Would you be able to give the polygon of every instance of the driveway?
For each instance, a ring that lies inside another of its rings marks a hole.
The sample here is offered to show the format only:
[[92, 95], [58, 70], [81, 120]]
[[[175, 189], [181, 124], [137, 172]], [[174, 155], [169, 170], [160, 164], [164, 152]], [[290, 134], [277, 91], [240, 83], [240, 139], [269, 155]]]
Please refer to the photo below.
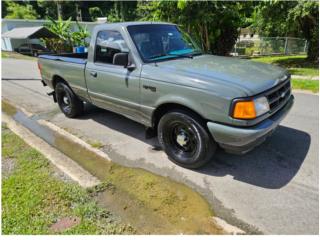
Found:
[[85, 115], [77, 119], [68, 119], [61, 114], [57, 106], [46, 93], [53, 90], [41, 86], [39, 79], [36, 62], [25, 60], [2, 59], [2, 93], [3, 97], [35, 114], [37, 118], [46, 119], [61, 127], [85, 139], [101, 141], [104, 145], [103, 149], [115, 161], [128, 166], [143, 168], [189, 185], [204, 195], [213, 206], [215, 214], [236, 225], [252, 232], [260, 231], [266, 234], [319, 234], [319, 216], [319, 194], [318, 186], [319, 158], [318, 154], [319, 144], [319, 125], [318, 113], [320, 96], [295, 92], [296, 101], [294, 107], [278, 129], [265, 143], [246, 155], [240, 156], [228, 154], [219, 149], [214, 160], [201, 170], [194, 171], [181, 168], [170, 162], [164, 152], [160, 150], [156, 139], [145, 140], [144, 135], [144, 127], [122, 116], [90, 106], [87, 107]]

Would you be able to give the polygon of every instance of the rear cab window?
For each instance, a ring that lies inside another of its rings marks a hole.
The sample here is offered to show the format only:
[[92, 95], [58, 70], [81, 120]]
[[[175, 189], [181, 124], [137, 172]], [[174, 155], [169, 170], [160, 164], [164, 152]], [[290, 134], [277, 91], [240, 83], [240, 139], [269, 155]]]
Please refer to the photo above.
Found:
[[108, 64], [113, 64], [113, 58], [116, 53], [125, 52], [129, 52], [129, 50], [125, 41], [120, 32], [113, 30], [105, 30], [98, 32], [96, 41], [94, 62]]

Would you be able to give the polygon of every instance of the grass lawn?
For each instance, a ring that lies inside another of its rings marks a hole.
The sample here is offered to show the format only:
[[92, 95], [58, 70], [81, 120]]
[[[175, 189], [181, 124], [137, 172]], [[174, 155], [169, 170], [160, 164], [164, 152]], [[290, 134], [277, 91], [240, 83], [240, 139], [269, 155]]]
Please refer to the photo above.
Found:
[[292, 79], [292, 81], [291, 81], [293, 89], [309, 90], [315, 93], [318, 92], [319, 92], [319, 81], [313, 80], [296, 79]]
[[37, 61], [37, 58], [35, 57], [33, 57], [25, 55], [20, 54], [15, 52], [1, 51], [1, 58], [8, 58], [21, 59], [30, 60]]
[[3, 162], [9, 161], [14, 164], [14, 168], [10, 174], [3, 174], [2, 185], [2, 234], [50, 234], [55, 233], [50, 230], [50, 226], [60, 219], [66, 217], [72, 217], [80, 219], [80, 223], [73, 227], [57, 233], [70, 234], [127, 234], [134, 233], [133, 228], [116, 221], [109, 212], [98, 206], [91, 193], [70, 181], [66, 181], [56, 176], [54, 168], [43, 155], [27, 145], [25, 142], [3, 125], [2, 130], [2, 156]]
[[319, 74], [319, 69], [317, 64], [307, 61], [305, 55], [298, 55], [296, 56], [271, 56], [252, 58], [253, 61], [256, 61], [265, 63], [278, 65], [282, 67], [287, 68], [292, 75], [313, 76], [318, 76]]

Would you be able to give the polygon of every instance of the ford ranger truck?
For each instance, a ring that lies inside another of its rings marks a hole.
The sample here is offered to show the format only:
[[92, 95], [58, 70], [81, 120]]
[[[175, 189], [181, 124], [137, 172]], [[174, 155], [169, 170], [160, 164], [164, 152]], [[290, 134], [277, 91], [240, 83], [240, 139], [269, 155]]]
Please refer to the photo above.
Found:
[[155, 22], [126, 22], [98, 25], [93, 30], [88, 53], [51, 55], [40, 55], [38, 62], [43, 84], [53, 89], [53, 98], [67, 117], [74, 118], [83, 114], [85, 102], [122, 115], [146, 126], [149, 132], [153, 132], [158, 136], [159, 142], [171, 161], [185, 168], [198, 168], [213, 159], [218, 146], [232, 153], [245, 153], [264, 141], [276, 128], [292, 107], [294, 100], [291, 90], [290, 75], [286, 70], [276, 66], [234, 58], [205, 54], [187, 33], [178, 28], [175, 24]]

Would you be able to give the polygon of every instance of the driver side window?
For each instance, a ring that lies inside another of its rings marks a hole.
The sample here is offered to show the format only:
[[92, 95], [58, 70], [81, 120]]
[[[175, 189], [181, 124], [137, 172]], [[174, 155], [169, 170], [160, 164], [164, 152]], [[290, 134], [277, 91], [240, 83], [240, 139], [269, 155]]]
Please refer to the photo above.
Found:
[[112, 30], [103, 30], [105, 31], [100, 31], [97, 36], [95, 51], [95, 62], [110, 64], [113, 64], [113, 59], [115, 54], [117, 53], [124, 52], [128, 52], [128, 48], [120, 32]]

